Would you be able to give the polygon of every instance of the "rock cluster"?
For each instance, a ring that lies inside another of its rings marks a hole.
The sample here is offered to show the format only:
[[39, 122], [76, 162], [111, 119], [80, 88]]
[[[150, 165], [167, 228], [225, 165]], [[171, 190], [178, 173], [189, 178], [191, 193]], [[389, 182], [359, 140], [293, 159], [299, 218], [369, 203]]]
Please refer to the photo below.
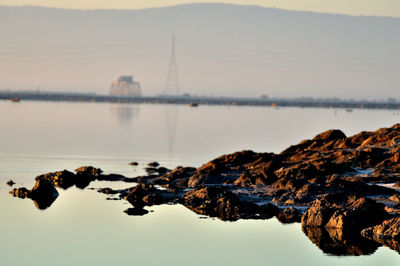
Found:
[[[383, 128], [373, 132], [364, 132], [348, 137], [341, 130], [329, 130], [314, 137], [289, 147], [279, 154], [269, 153], [258, 153], [246, 150], [221, 156], [197, 168], [180, 166], [172, 170], [160, 166], [155, 162], [149, 163], [146, 169], [148, 175], [131, 178], [113, 174], [104, 176], [100, 170], [92, 167], [81, 167], [76, 170], [76, 174], [66, 171], [51, 173], [37, 177], [37, 180], [46, 180], [58, 187], [67, 188], [74, 185], [83, 188], [94, 180], [137, 182], [136, 186], [121, 190], [103, 189], [98, 191], [107, 194], [114, 194], [134, 205], [125, 212], [130, 215], [143, 215], [147, 213], [144, 207], [161, 204], [182, 204], [194, 212], [223, 220], [232, 221], [240, 219], [266, 219], [276, 216], [282, 223], [301, 222], [304, 233], [325, 252], [332, 254], [347, 254], [354, 255], [369, 254], [375, 251], [378, 246], [383, 244], [399, 251], [400, 197], [400, 123], [388, 128]], [[25, 195], [26, 190], [14, 190], [16, 195]]]

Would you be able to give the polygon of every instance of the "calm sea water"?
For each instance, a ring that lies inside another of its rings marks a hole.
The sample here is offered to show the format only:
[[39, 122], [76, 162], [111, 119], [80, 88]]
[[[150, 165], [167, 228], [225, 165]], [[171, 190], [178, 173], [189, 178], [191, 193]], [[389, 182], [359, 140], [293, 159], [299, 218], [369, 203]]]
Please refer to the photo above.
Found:
[[[339, 257], [325, 254], [302, 233], [300, 224], [282, 225], [277, 220], [224, 222], [214, 219], [204, 219], [180, 205], [167, 205], [148, 208], [152, 212], [142, 217], [128, 216], [122, 211], [130, 206], [124, 201], [107, 201], [105, 196], [92, 190], [71, 188], [65, 191], [59, 189], [60, 195], [50, 208], [43, 211], [37, 209], [32, 201], [13, 198], [8, 194], [10, 188], [4, 184], [9, 179], [16, 181], [18, 186], [32, 187], [36, 175], [52, 171], [65, 169], [72, 170], [82, 165], [91, 165], [102, 168], [106, 173], [116, 173], [131, 176], [143, 174], [143, 166], [150, 161], [158, 161], [164, 166], [171, 168], [179, 165], [198, 166], [220, 155], [244, 149], [259, 151], [279, 152], [288, 146], [331, 128], [338, 128], [351, 135], [363, 130], [374, 130], [399, 122], [399, 113], [385, 110], [352, 110], [285, 108], [202, 106], [196, 108], [172, 105], [125, 105], [121, 104], [26, 102], [14, 103], [0, 101], [0, 260], [2, 265], [120, 265], [124, 264], [149, 265], [399, 265], [400, 254], [382, 246], [373, 255], [356, 257], [350, 256]], [[123, 187], [127, 185], [95, 181], [90, 187]], [[141, 163], [138, 167], [129, 166], [130, 161], [137, 161]]]

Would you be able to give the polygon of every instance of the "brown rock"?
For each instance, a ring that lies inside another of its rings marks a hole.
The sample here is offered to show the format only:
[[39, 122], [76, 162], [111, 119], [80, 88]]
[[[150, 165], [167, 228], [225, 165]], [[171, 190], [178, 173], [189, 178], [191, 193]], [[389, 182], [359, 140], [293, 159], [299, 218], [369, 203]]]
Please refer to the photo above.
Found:
[[347, 196], [344, 194], [331, 194], [315, 201], [311, 207], [306, 212], [303, 216], [301, 221], [303, 226], [310, 227], [318, 227], [333, 228], [345, 230], [360, 230], [369, 226], [377, 224], [390, 216], [384, 209], [384, 205], [376, 202], [370, 199], [354, 196]]
[[27, 188], [23, 187], [19, 188], [16, 188], [10, 191], [10, 194], [14, 196], [14, 197], [25, 198], [26, 198], [30, 196], [30, 192]]
[[95, 168], [91, 166], [82, 166], [76, 169], [75, 168], [75, 173], [76, 171], [77, 175], [84, 176], [96, 176], [100, 175], [103, 171], [99, 168]]
[[154, 167], [152, 168], [157, 167], [159, 166], [159, 163], [154, 161], [155, 162], [149, 162], [147, 165], [150, 167]]
[[42, 180], [42, 179], [50, 181], [53, 185], [61, 188], [66, 189], [76, 184], [76, 178], [75, 174], [66, 170], [62, 171], [52, 172], [37, 176], [34, 180]]
[[285, 224], [299, 222], [301, 221], [301, 218], [302, 214], [298, 210], [293, 207], [289, 207], [284, 209], [276, 215], [277, 219], [282, 223]]
[[224, 191], [223, 189], [215, 187], [202, 187], [188, 192], [181, 198], [181, 203], [190, 209], [197, 213], [213, 217], [217, 217], [223, 220], [235, 221], [241, 218], [247, 218], [251, 216], [255, 217], [259, 212], [258, 206], [252, 203], [240, 200], [237, 195], [229, 191]]
[[327, 142], [334, 140], [346, 139], [346, 135], [340, 130], [334, 129], [330, 129], [332, 130], [329, 130], [319, 134], [313, 138], [314, 141], [318, 141]]
[[391, 219], [383, 221], [381, 224], [367, 228], [363, 230], [361, 232], [363, 236], [377, 240], [388, 239], [392, 239], [396, 241], [400, 241], [400, 217], [396, 217]]
[[10, 187], [14, 185], [16, 183], [12, 180], [9, 180], [9, 182], [8, 180], [6, 184], [10, 186]]
[[58, 192], [54, 186], [51, 181], [44, 179], [38, 179], [35, 184], [31, 190], [29, 190], [24, 187], [15, 189], [9, 192], [15, 197], [25, 198], [29, 198], [33, 200], [34, 204], [40, 209], [45, 209], [49, 207], [55, 200], [58, 196]]

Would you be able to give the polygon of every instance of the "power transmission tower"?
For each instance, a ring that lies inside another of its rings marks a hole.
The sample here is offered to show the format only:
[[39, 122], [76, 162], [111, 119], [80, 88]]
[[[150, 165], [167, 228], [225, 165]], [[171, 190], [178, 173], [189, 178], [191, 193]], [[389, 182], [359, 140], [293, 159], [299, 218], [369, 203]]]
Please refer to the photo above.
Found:
[[165, 87], [164, 94], [169, 95], [179, 95], [180, 91], [178, 76], [178, 72], [176, 59], [175, 48], [175, 37], [173, 34], [172, 39], [172, 43], [170, 59], [168, 70], [166, 85]]

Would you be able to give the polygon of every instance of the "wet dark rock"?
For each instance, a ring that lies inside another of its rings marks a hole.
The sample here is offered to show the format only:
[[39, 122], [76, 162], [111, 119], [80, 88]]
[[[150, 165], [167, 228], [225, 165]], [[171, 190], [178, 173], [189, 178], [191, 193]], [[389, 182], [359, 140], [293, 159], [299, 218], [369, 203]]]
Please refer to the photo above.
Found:
[[290, 223], [300, 222], [301, 221], [302, 213], [295, 208], [294, 207], [290, 207], [282, 210], [276, 215], [277, 218], [280, 222], [285, 224]]
[[37, 176], [34, 180], [46, 180], [50, 181], [53, 185], [64, 189], [68, 189], [70, 187], [75, 185], [77, 179], [75, 174], [69, 171], [65, 170], [61, 171], [53, 172]]
[[198, 168], [195, 174], [191, 176], [188, 182], [188, 187], [194, 188], [204, 184], [209, 185], [232, 183], [243, 174], [246, 169], [246, 166], [253, 168], [255, 163], [259, 164], [271, 161], [275, 155], [271, 153], [257, 153], [247, 150], [242, 151], [231, 154], [223, 155], [209, 162]]
[[137, 208], [142, 208], [143, 206], [147, 206], [158, 205], [166, 203], [171, 202], [177, 198], [180, 194], [176, 194], [166, 191], [157, 189], [151, 184], [139, 184], [130, 190], [129, 194], [126, 195], [125, 198], [127, 201]]
[[274, 158], [268, 162], [262, 161], [259, 159], [255, 162], [248, 165], [246, 171], [237, 179], [233, 183], [233, 185], [238, 186], [244, 187], [255, 186], [264, 186], [269, 185], [273, 183], [279, 179], [274, 172], [282, 166], [282, 161], [278, 158]]
[[163, 175], [171, 171], [171, 170], [164, 167], [146, 167], [145, 170], [147, 174], [152, 175]]
[[139, 163], [135, 161], [133, 161], [129, 163], [130, 165], [135, 166], [139, 165]]
[[331, 194], [316, 200], [310, 208], [306, 211], [301, 220], [302, 226], [307, 227], [320, 227], [340, 229], [345, 231], [350, 230], [355, 230], [360, 232], [362, 229], [379, 223], [390, 216], [385, 210], [383, 204], [378, 203], [371, 199], [360, 197], [347, 195], [342, 193], [343, 194]]
[[340, 130], [335, 129], [331, 129], [331, 130], [326, 131], [317, 135], [313, 138], [314, 141], [318, 141], [327, 142], [339, 140], [344, 139], [346, 139], [346, 135]]
[[354, 148], [359, 146], [366, 140], [374, 134], [373, 132], [371, 132], [363, 131], [355, 135], [348, 138], [346, 143], [347, 143], [348, 148]]
[[103, 172], [100, 168], [95, 168], [91, 166], [82, 166], [74, 170], [78, 176], [95, 177], [99, 175]]
[[244, 172], [238, 179], [233, 182], [233, 185], [242, 187], [257, 186], [263, 186], [268, 185], [276, 181], [277, 179], [276, 175], [273, 173], [271, 173], [263, 175], [257, 174], [253, 174], [249, 172]]
[[170, 170], [164, 167], [158, 167], [157, 169], [157, 173], [161, 175], [163, 175], [169, 172]]
[[225, 191], [224, 189], [216, 187], [201, 187], [186, 193], [179, 202], [188, 208], [199, 214], [206, 215], [213, 217], [217, 217], [224, 220], [234, 221], [243, 218], [255, 217], [260, 214], [258, 206], [250, 202], [241, 200], [237, 195], [229, 191]]
[[156, 167], [147, 167], [143, 169], [147, 172], [146, 173], [150, 175], [151, 174], [157, 174], [158, 172]]
[[221, 174], [224, 173], [226, 169], [227, 171], [227, 166], [224, 165], [217, 161], [215, 162], [212, 161], [204, 165], [198, 169], [197, 170], [195, 174], [189, 178], [188, 182], [188, 186], [193, 188], [199, 186], [203, 184], [222, 184], [227, 180], [230, 178], [226, 175]]
[[8, 180], [6, 184], [10, 186], [10, 187], [14, 185], [16, 183], [12, 180], [9, 180], [9, 182]]
[[303, 178], [310, 179], [321, 176], [326, 176], [336, 174], [342, 174], [354, 172], [355, 170], [347, 164], [343, 163], [336, 163], [326, 159], [315, 159], [313, 160], [308, 160], [303, 162], [290, 165], [282, 168], [275, 172], [278, 178]]
[[14, 196], [14, 197], [25, 198], [29, 197], [30, 195], [30, 190], [26, 189], [28, 188], [22, 187], [20, 188], [14, 188], [14, 189], [10, 191], [10, 194]]
[[299, 143], [300, 144], [292, 145], [279, 154], [286, 157], [297, 153], [301, 153], [305, 151], [313, 142], [312, 140], [304, 140]]
[[191, 176], [196, 172], [196, 168], [192, 167], [183, 167], [181, 166], [174, 169], [168, 173], [163, 175], [161, 178], [162, 180], [166, 181], [167, 184], [172, 187], [182, 188], [186, 188], [188, 185], [188, 181]]
[[150, 162], [147, 164], [150, 168], [151, 167], [155, 168], [159, 166], [159, 163], [157, 162]]
[[37, 176], [35, 179], [38, 180], [44, 179], [50, 181], [54, 185], [63, 189], [67, 189], [75, 185], [78, 188], [83, 189], [87, 187], [91, 182], [95, 180], [106, 181], [119, 181], [126, 177], [116, 174], [102, 175], [101, 173], [102, 171], [100, 169], [89, 166], [84, 166], [74, 170], [78, 173], [75, 174], [67, 170], [53, 172]]

